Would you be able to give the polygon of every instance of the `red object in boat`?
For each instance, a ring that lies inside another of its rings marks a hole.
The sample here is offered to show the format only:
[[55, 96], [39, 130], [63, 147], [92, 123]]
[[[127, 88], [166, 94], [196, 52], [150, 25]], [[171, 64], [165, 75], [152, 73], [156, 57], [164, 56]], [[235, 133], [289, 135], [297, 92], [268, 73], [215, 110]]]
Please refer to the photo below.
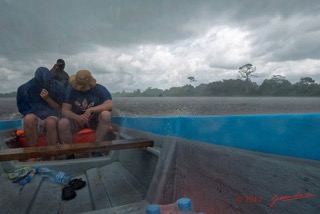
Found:
[[[96, 136], [95, 131], [96, 130], [86, 128], [81, 130], [74, 136], [73, 141], [74, 144], [86, 143], [90, 143], [94, 142]], [[15, 133], [18, 138], [19, 142], [21, 143], [22, 147], [28, 147], [27, 143], [26, 142], [26, 138], [24, 135], [24, 130], [18, 129]], [[41, 147], [42, 146], [46, 146], [46, 140], [44, 136], [39, 136], [38, 139], [37, 146]], [[113, 128], [111, 125], [108, 130], [109, 132], [113, 130]]]

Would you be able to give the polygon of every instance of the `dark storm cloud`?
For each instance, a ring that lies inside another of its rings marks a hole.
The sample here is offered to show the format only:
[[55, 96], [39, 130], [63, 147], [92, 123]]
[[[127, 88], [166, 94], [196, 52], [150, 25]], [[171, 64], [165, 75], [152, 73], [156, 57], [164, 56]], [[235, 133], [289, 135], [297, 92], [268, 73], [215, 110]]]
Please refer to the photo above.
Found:
[[50, 1], [46, 0], [42, 1], [30, 0], [32, 1], [3, 1], [0, 3], [1, 25], [2, 32], [0, 36], [1, 45], [0, 52], [1, 56], [16, 58], [29, 58], [28, 52], [36, 56], [40, 56], [45, 53], [52, 52], [67, 54], [73, 54], [91, 47], [90, 45], [95, 44], [111, 46], [123, 46], [134, 43], [164, 43], [190, 36], [177, 27], [192, 18], [183, 14], [192, 14], [194, 4], [184, 4], [179, 1], [173, 2], [163, 1], [135, 1], [133, 4], [128, 1], [104, 1], [100, 0], [90, 2], [81, 0], [75, 1]]
[[320, 48], [320, 43], [316, 41], [320, 34], [319, 28], [320, 26], [319, 16], [320, 6], [320, 2], [315, 0], [300, 1], [298, 0], [288, 1], [271, 0], [269, 1], [243, 1], [247, 4], [240, 4], [239, 9], [235, 16], [236, 19], [232, 19], [239, 27], [242, 23], [245, 28], [250, 30], [251, 32], [252, 45], [254, 46], [253, 56], [262, 57], [266, 57], [267, 60], [276, 61], [298, 60], [307, 58], [314, 59], [319, 59], [320, 55], [320, 51], [315, 51]]
[[[230, 23], [249, 28], [253, 31], [257, 28], [265, 27], [270, 30], [269, 35], [285, 39], [292, 32], [285, 29], [274, 30], [269, 20], [278, 15], [284, 20], [296, 14], [303, 14], [308, 15], [317, 14], [319, 7], [318, 1], [281, 1], [277, 0], [265, 1], [232, 0], [228, 1], [182, 1], [177, 0], [169, 1], [151, 1], [147, 0], [131, 1], [120, 0], [116, 1], [95, 0], [90, 3], [86, 0], [52, 1], [46, 0], [12, 1], [0, 2], [1, 24], [2, 32], [0, 36], [0, 56], [16, 58], [31, 58], [34, 54], [38, 57], [49, 52], [53, 53], [74, 54], [83, 50], [90, 50], [92, 44], [107, 46], [125, 46], [130, 44], [149, 43], [172, 43], [173, 41], [195, 36], [195, 32], [185, 29], [184, 24], [191, 22], [197, 22], [202, 23], [205, 19], [209, 24]], [[270, 39], [261, 35], [257, 31], [256, 38], [257, 42], [264, 43]]]
[[[196, 76], [196, 79], [209, 81], [233, 78], [240, 66], [246, 63], [253, 63], [264, 78], [274, 72], [293, 77], [299, 76], [296, 65], [308, 65], [309, 74], [315, 74], [319, 68], [320, 44], [317, 40], [320, 35], [320, 2], [316, 0], [270, 0], [266, 1], [242, 0], [209, 0], [205, 1], [183, 0], [163, 0], [159, 1], [141, 0], [91, 0], [31, 0], [25, 1], [7, 0], [0, 2], [0, 63], [0, 74], [6, 82], [0, 87], [0, 92], [14, 90], [21, 84], [32, 77], [37, 67], [44, 66], [50, 69], [58, 58], [66, 59], [66, 69], [71, 75], [81, 69], [88, 69], [101, 78], [115, 89], [135, 89], [141, 85], [163, 88], [185, 85], [187, 76]], [[19, 81], [9, 84], [10, 80], [20, 76]]]

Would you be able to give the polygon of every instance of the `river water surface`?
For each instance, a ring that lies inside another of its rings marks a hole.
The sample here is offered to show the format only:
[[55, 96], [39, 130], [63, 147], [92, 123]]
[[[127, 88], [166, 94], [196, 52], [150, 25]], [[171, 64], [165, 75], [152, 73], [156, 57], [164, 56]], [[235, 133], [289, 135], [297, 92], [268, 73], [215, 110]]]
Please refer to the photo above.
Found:
[[[216, 115], [232, 115], [255, 114], [272, 114], [295, 113], [303, 113], [320, 112], [320, 98], [316, 97], [244, 97], [114, 97], [113, 102], [114, 108], [112, 112], [113, 116], [193, 116]], [[0, 98], [0, 120], [16, 119], [21, 118], [21, 116], [17, 109], [15, 98]]]

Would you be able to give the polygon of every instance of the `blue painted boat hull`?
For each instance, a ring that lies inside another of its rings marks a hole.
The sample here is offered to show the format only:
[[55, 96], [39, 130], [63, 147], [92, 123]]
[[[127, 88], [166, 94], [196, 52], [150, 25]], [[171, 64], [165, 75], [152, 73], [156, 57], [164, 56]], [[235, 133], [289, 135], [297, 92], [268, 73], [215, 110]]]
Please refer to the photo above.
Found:
[[[190, 116], [172, 117], [113, 117], [112, 122], [117, 125], [128, 128], [132, 128], [164, 136], [173, 136], [206, 143], [231, 147], [272, 154], [281, 155], [314, 160], [320, 160], [320, 144], [318, 138], [320, 127], [320, 113], [314, 113], [312, 114], [288, 114], [266, 115], [251, 115], [229, 116], [201, 116], [194, 117]], [[0, 130], [2, 130], [19, 127], [21, 124], [21, 120], [12, 120], [10, 121], [0, 121]]]
[[320, 114], [317, 113], [313, 114], [289, 114], [267, 115], [252, 115], [230, 116], [183, 117], [117, 117], [113, 118], [113, 122], [123, 127], [133, 128], [165, 136], [174, 136], [207, 143], [238, 148], [267, 153], [315, 160], [320, 160], [320, 145], [319, 141], [320, 121]]
[[[320, 177], [320, 162], [315, 160], [307, 160], [317, 156], [309, 156], [310, 147], [295, 144], [293, 148], [300, 148], [299, 153], [287, 153], [282, 156], [275, 155], [273, 150], [266, 154], [266, 146], [260, 143], [271, 142], [272, 148], [277, 148], [280, 152], [283, 145], [289, 145], [285, 139], [291, 139], [296, 144], [301, 140], [315, 140], [319, 114], [305, 114], [303, 115], [268, 115], [246, 116], [198, 117], [135, 118], [131, 117], [113, 118], [116, 130], [121, 135], [135, 138], [140, 137], [154, 140], [155, 144], [153, 148], [112, 151], [110, 156], [97, 159], [82, 159], [45, 162], [40, 164], [69, 173], [85, 180], [90, 188], [85, 188], [77, 192], [77, 197], [70, 202], [61, 201], [61, 187], [37, 176], [21, 192], [19, 187], [8, 181], [6, 163], [0, 163], [0, 188], [3, 193], [0, 205], [1, 213], [40, 213], [44, 212], [48, 214], [59, 213], [63, 214], [84, 212], [91, 213], [125, 213], [132, 214], [143, 213], [146, 205], [152, 203], [165, 204], [172, 203], [182, 197], [190, 197], [197, 212], [217, 213], [319, 213]], [[289, 202], [277, 201], [274, 206], [270, 208], [275, 196], [289, 196], [299, 195], [310, 197], [293, 200]], [[15, 128], [17, 121], [12, 123], [0, 122], [5, 129]], [[15, 168], [24, 167], [27, 163], [20, 162], [12, 164]], [[250, 201], [254, 196], [263, 199], [258, 202]], [[306, 129], [306, 135], [297, 132], [301, 129]], [[299, 154], [303, 157], [294, 158], [293, 154]], [[264, 153], [255, 151], [263, 149]]]

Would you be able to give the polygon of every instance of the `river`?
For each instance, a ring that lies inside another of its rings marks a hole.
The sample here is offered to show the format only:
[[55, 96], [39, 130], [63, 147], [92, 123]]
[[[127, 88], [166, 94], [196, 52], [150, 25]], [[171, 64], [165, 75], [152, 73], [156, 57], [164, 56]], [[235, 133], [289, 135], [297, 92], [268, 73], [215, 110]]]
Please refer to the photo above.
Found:
[[[224, 115], [262, 114], [304, 113], [320, 112], [320, 98], [316, 97], [114, 97], [113, 100], [114, 109], [112, 113], [115, 116], [185, 116]], [[22, 118], [17, 109], [15, 98], [0, 98], [0, 119], [3, 120], [15, 119]]]

